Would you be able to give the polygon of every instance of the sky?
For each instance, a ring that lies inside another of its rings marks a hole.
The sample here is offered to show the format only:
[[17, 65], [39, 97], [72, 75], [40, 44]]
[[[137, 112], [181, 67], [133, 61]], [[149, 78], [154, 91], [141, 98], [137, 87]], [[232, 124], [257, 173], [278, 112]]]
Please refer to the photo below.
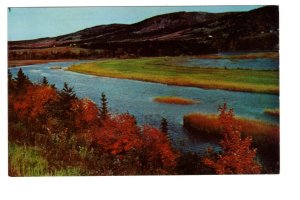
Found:
[[181, 11], [192, 11], [216, 13], [238, 11], [248, 11], [260, 7], [252, 5], [253, 6], [202, 6], [152, 7], [60, 7], [38, 8], [10, 8], [8, 11], [8, 40], [11, 41], [34, 39], [45, 37], [51, 37], [70, 33], [90, 27], [98, 25], [117, 23], [130, 24], [138, 22], [150, 17], [162, 14]]

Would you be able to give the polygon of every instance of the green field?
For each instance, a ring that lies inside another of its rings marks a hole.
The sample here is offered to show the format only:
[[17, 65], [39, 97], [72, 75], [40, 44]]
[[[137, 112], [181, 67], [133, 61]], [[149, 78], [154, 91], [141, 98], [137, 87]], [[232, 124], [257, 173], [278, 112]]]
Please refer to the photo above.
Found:
[[197, 67], [189, 67], [179, 66], [183, 58], [181, 57], [160, 57], [156, 58], [123, 59], [110, 59], [100, 60], [93, 62], [74, 65], [68, 68], [70, 71], [107, 77], [138, 80], [174, 85], [196, 87], [210, 89], [221, 89], [235, 91], [237, 91], [278, 94], [279, 92], [279, 71], [250, 70], [238, 69], [228, 69]]

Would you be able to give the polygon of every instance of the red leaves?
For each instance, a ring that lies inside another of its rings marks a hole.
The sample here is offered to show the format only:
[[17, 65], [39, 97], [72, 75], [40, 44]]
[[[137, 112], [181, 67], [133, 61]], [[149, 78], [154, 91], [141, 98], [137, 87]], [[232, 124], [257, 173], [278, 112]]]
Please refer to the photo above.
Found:
[[34, 85], [35, 86], [28, 86], [27, 89], [26, 93], [22, 93], [18, 95], [16, 95], [14, 99], [10, 100], [13, 102], [13, 110], [17, 112], [19, 117], [22, 119], [28, 118], [29, 119], [34, 119], [40, 115], [44, 114], [46, 112], [45, 105], [50, 102], [52, 101], [56, 101], [58, 96], [55, 90], [52, 88], [48, 86], [47, 87]]
[[99, 145], [100, 144], [106, 152], [109, 152], [115, 155], [127, 152], [132, 150], [136, 150], [141, 148], [142, 144], [141, 136], [139, 127], [136, 124], [134, 117], [128, 114], [123, 114], [121, 115], [117, 115], [113, 117], [106, 119], [103, 123], [103, 125], [96, 134], [96, 138]]
[[93, 124], [98, 120], [99, 112], [99, 111], [96, 104], [90, 100], [86, 98], [85, 98], [81, 100], [72, 100], [71, 107], [72, 114], [75, 115], [75, 126], [80, 129]]
[[178, 156], [173, 150], [169, 141], [166, 135], [157, 129], [150, 126], [145, 126], [141, 130], [136, 124], [135, 118], [128, 114], [122, 114], [109, 118], [103, 122], [103, 127], [100, 128], [96, 134], [97, 141], [102, 147], [105, 151], [114, 155], [126, 155], [128, 152], [133, 151], [137, 152], [140, 156], [145, 157], [147, 161], [147, 164], [163, 169], [168, 169], [176, 166], [176, 160]]
[[[46, 85], [36, 85], [32, 84], [25, 87], [21, 94], [16, 92], [10, 94], [9, 98], [10, 108], [16, 121], [21, 121], [25, 124], [33, 128], [30, 133], [33, 135], [32, 143], [35, 142], [35, 133], [41, 133], [48, 143], [55, 148], [50, 150], [56, 152], [57, 146], [62, 156], [65, 152], [74, 153], [71, 157], [76, 159], [75, 156], [77, 149], [83, 147], [87, 149], [91, 148], [97, 152], [95, 158], [104, 163], [99, 168], [107, 165], [108, 169], [113, 170], [121, 174], [127, 171], [130, 174], [166, 174], [174, 172], [178, 155], [173, 149], [166, 134], [157, 129], [150, 126], [145, 126], [142, 128], [137, 125], [136, 120], [132, 115], [128, 114], [111, 115], [105, 114], [106, 117], [101, 117], [99, 109], [95, 103], [88, 99], [78, 99], [65, 84], [63, 92], [59, 92], [52, 88]], [[69, 154], [67, 154], [61, 159], [70, 159]], [[29, 140], [27, 136], [23, 140]]]
[[173, 150], [169, 141], [166, 135], [157, 129], [149, 126], [144, 126], [143, 129], [143, 139], [144, 143], [143, 147], [147, 150], [148, 156], [149, 161], [161, 160], [164, 168], [174, 167], [176, 164], [176, 160], [178, 156]]
[[88, 123], [95, 121], [98, 117], [99, 113], [99, 111], [96, 104], [90, 100], [88, 99], [84, 99], [82, 100], [81, 100], [83, 105], [83, 109], [82, 120]]
[[255, 159], [256, 153], [256, 149], [251, 149], [252, 139], [251, 137], [247, 137], [244, 139], [242, 139], [239, 129], [236, 127], [232, 108], [228, 112], [226, 103], [221, 107], [219, 109], [220, 113], [219, 116], [220, 123], [222, 124], [222, 132], [224, 139], [220, 143], [223, 149], [223, 154], [219, 155], [217, 160], [215, 161], [209, 158], [205, 158], [202, 162], [215, 170], [217, 174], [255, 174], [260, 173], [261, 169], [260, 165], [256, 163]]

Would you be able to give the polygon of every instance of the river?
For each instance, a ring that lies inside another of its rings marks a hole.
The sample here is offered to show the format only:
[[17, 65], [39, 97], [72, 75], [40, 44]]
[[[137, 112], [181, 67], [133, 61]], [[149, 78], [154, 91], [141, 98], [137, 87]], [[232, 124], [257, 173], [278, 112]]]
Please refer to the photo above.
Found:
[[[173, 144], [176, 148], [186, 152], [191, 151], [201, 153], [205, 152], [208, 146], [212, 146], [218, 149], [217, 145], [211, 142], [197, 140], [188, 133], [182, 128], [183, 120], [183, 116], [192, 112], [213, 113], [217, 113], [218, 107], [226, 101], [229, 107], [233, 108], [236, 115], [248, 118], [263, 120], [274, 123], [278, 123], [278, 118], [264, 114], [264, 109], [269, 108], [279, 108], [279, 99], [278, 95], [228, 91], [215, 89], [204, 89], [189, 87], [173, 86], [162, 84], [122, 79], [108, 78], [82, 74], [72, 72], [61, 69], [55, 70], [49, 68], [52, 66], [60, 66], [64, 68], [77, 63], [86, 61], [78, 61], [74, 62], [65, 62], [41, 64], [26, 66], [22, 67], [24, 73], [34, 82], [40, 82], [44, 75], [51, 84], [55, 84], [58, 89], [62, 89], [64, 81], [73, 87], [77, 95], [82, 98], [87, 97], [93, 100], [95, 103], [100, 104], [100, 95], [103, 91], [106, 94], [110, 111], [114, 113], [121, 113], [128, 112], [136, 117], [138, 124], [150, 124], [159, 127], [161, 118], [163, 117], [167, 118], [169, 126], [169, 136]], [[178, 96], [192, 99], [200, 101], [202, 103], [191, 105], [176, 105], [156, 103], [152, 100], [157, 96]], [[12, 74], [16, 75], [20, 67], [11, 68]]]

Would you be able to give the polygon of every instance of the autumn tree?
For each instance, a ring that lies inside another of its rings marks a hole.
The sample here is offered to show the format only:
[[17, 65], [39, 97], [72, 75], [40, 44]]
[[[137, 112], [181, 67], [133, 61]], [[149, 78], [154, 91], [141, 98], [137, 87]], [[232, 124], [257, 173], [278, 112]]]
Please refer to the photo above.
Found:
[[141, 136], [139, 127], [136, 127], [135, 118], [127, 113], [126, 114], [118, 115], [107, 119], [103, 125], [99, 130], [96, 135], [98, 143], [101, 145], [105, 152], [108, 152], [114, 155], [121, 154], [125, 153], [132, 150], [141, 148], [142, 144]]
[[[165, 174], [174, 173], [176, 162], [178, 155], [173, 149], [167, 136], [158, 129], [147, 125], [141, 128], [137, 125], [134, 116], [127, 113], [119, 115], [110, 116], [104, 121], [100, 129], [96, 130], [96, 138], [97, 142], [103, 150], [103, 152], [108, 153], [116, 162], [111, 163], [122, 163], [122, 165], [131, 163], [127, 170], [132, 169], [138, 170], [135, 172], [130, 172], [128, 173], [149, 174]], [[115, 169], [120, 168], [120, 165], [111, 164], [110, 169]]]
[[242, 140], [241, 133], [238, 126], [237, 127], [235, 123], [233, 109], [229, 109], [227, 112], [227, 105], [225, 102], [224, 105], [219, 108], [219, 118], [221, 125], [221, 131], [223, 138], [220, 143], [221, 148], [222, 147], [223, 151], [216, 159], [206, 158], [202, 162], [213, 169], [214, 169], [217, 174], [257, 174], [261, 172], [261, 166], [255, 161], [256, 153], [256, 149], [251, 149], [252, 138], [248, 136]]
[[146, 125], [143, 128], [143, 132], [142, 136], [143, 140], [143, 148], [142, 152], [145, 159], [143, 165], [145, 165], [148, 170], [148, 174], [173, 174], [176, 166], [177, 164], [177, 159], [179, 154], [173, 149], [169, 139], [166, 134], [162, 132], [159, 129]]
[[75, 101], [73, 101], [71, 109], [75, 117], [75, 124], [78, 129], [83, 129], [91, 127], [93, 124], [97, 125], [98, 118], [99, 116], [99, 110], [96, 104], [92, 101], [89, 99], [85, 98], [83, 99], [79, 99]]
[[168, 123], [167, 119], [163, 117], [161, 120], [160, 129], [163, 133], [167, 134], [168, 132]]
[[108, 114], [107, 101], [106, 96], [103, 92], [101, 95], [101, 102], [100, 115], [101, 119], [105, 120], [108, 116]]
[[45, 106], [48, 102], [55, 101], [57, 97], [57, 93], [56, 92], [53, 88], [49, 87], [35, 86], [32, 86], [28, 87], [26, 92], [24, 95], [20, 94], [16, 96], [15, 97], [13, 101], [13, 109], [17, 112], [20, 119], [27, 120], [33, 120], [37, 119], [40, 115], [43, 115], [46, 111]]

